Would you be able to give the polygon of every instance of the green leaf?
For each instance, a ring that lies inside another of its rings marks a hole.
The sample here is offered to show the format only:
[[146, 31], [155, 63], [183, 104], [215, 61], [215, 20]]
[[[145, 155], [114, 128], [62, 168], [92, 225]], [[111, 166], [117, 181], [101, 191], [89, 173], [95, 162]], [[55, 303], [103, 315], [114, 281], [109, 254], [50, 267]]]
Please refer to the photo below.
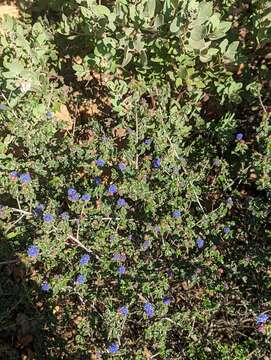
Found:
[[221, 53], [224, 54], [226, 50], [226, 48], [228, 45], [228, 39], [224, 39], [220, 44], [219, 46], [221, 50]]
[[224, 55], [224, 59], [226, 62], [227, 63], [232, 62], [234, 61], [236, 52], [239, 44], [239, 41], [233, 41], [228, 47]]
[[213, 3], [211, 2], [204, 2], [206, 1], [199, 3], [198, 14], [198, 18], [203, 19], [206, 21], [207, 20], [210, 18], [213, 12]]
[[195, 41], [200, 41], [198, 40], [204, 39], [203, 30], [204, 30], [203, 26], [195, 26], [192, 30], [190, 34], [190, 38]]
[[170, 29], [171, 33], [176, 33], [180, 30], [181, 24], [180, 17], [176, 16], [178, 17], [175, 17], [170, 26]]
[[16, 237], [19, 233], [17, 232], [11, 232], [7, 234], [6, 237], [7, 239], [11, 239]]
[[155, 14], [156, 6], [156, 0], [148, 0], [145, 7], [144, 12], [149, 18], [153, 18]]
[[93, 13], [98, 17], [109, 17], [110, 15], [110, 11], [106, 6], [102, 5], [94, 5], [96, 6], [92, 6]]
[[206, 43], [204, 39], [198, 40], [189, 39], [189, 44], [193, 49], [198, 50], [205, 48], [206, 44]]
[[134, 48], [140, 53], [144, 48], [144, 43], [141, 38], [141, 36], [138, 36], [134, 42]]
[[130, 53], [128, 47], [126, 47], [124, 51], [124, 58], [121, 66], [124, 67], [129, 64], [130, 60], [131, 62], [132, 56], [133, 56], [131, 52]]

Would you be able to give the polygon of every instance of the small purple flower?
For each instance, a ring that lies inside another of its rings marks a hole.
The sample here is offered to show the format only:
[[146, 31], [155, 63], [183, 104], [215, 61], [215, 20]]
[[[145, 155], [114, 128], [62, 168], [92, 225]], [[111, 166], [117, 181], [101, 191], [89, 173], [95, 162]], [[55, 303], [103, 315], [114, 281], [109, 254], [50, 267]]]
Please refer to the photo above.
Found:
[[52, 222], [53, 220], [54, 219], [52, 214], [46, 213], [48, 214], [44, 214], [43, 217], [44, 222]]
[[79, 274], [76, 279], [76, 283], [79, 285], [83, 285], [81, 284], [85, 283], [86, 279], [84, 275], [80, 274]]
[[220, 164], [220, 160], [219, 159], [215, 159], [213, 163], [214, 166], [219, 166]]
[[120, 275], [124, 275], [126, 271], [126, 267], [123, 265], [121, 265], [118, 269], [118, 271]]
[[100, 177], [96, 176], [94, 179], [94, 183], [96, 186], [100, 185], [102, 181]]
[[118, 164], [118, 166], [119, 170], [123, 172], [123, 170], [124, 172], [126, 168], [126, 164], [125, 164], [121, 162], [121, 163]]
[[244, 135], [243, 133], [237, 133], [235, 138], [237, 139], [235, 140], [241, 141], [243, 139]]
[[145, 145], [151, 145], [152, 141], [152, 140], [148, 138], [149, 139], [145, 139], [144, 142]]
[[7, 106], [6, 105], [2, 103], [1, 105], [0, 103], [0, 110], [2, 110], [2, 111], [7, 109]]
[[125, 261], [126, 259], [126, 255], [124, 254], [117, 253], [113, 254], [112, 260], [117, 261]]
[[142, 245], [144, 251], [148, 249], [149, 248], [151, 243], [150, 242], [149, 240], [145, 240], [143, 243], [143, 247]]
[[147, 303], [145, 303], [144, 306], [144, 310], [149, 318], [153, 317], [154, 315], [154, 309], [152, 305], [153, 304]]
[[86, 202], [90, 200], [91, 198], [92, 197], [88, 194], [83, 194], [81, 198], [81, 200]]
[[256, 319], [256, 323], [257, 325], [264, 324], [268, 321], [269, 317], [267, 314], [262, 313], [262, 314], [259, 315]]
[[36, 216], [40, 215], [42, 211], [43, 211], [45, 207], [44, 204], [38, 204], [33, 211], [34, 216]]
[[128, 307], [124, 306], [123, 306], [118, 309], [118, 313], [123, 316], [127, 316], [129, 312]]
[[170, 305], [171, 301], [170, 297], [166, 296], [164, 296], [163, 299], [163, 303], [166, 305]]
[[161, 231], [160, 227], [156, 225], [155, 227], [154, 225], [154, 230], [156, 233], [160, 233]]
[[108, 192], [113, 195], [114, 194], [117, 192], [117, 188], [115, 184], [111, 184], [108, 189]]
[[70, 188], [69, 190], [68, 188], [68, 197], [70, 201], [78, 201], [80, 198], [80, 196], [74, 188]]
[[152, 167], [156, 169], [160, 167], [161, 166], [161, 162], [160, 158], [156, 157], [158, 158], [155, 158], [152, 162]]
[[18, 172], [14, 171], [12, 171], [9, 175], [12, 180], [14, 180], [18, 178], [19, 176]]
[[49, 291], [51, 287], [49, 283], [48, 282], [44, 282], [41, 287], [41, 290], [45, 292], [48, 292]]
[[79, 263], [83, 266], [83, 265], [87, 265], [90, 259], [90, 256], [87, 254], [86, 254], [82, 256]]
[[126, 206], [127, 204], [126, 200], [122, 198], [119, 198], [117, 202], [117, 205], [122, 206]]
[[26, 184], [30, 183], [31, 179], [31, 177], [29, 173], [25, 173], [20, 175], [20, 179], [22, 183], [22, 184]]
[[228, 234], [230, 232], [230, 228], [228, 227], [224, 227], [223, 230], [224, 234]]
[[69, 220], [69, 216], [68, 212], [64, 212], [59, 215], [62, 220]]
[[116, 343], [111, 343], [108, 348], [108, 352], [111, 353], [117, 353], [119, 350], [119, 345]]
[[96, 165], [99, 167], [103, 167], [105, 165], [105, 161], [103, 159], [100, 159], [96, 160]]
[[172, 212], [172, 216], [175, 218], [179, 218], [181, 215], [181, 211], [177, 210], [175, 210]]
[[34, 257], [38, 256], [39, 252], [39, 248], [37, 246], [33, 245], [29, 247], [27, 251], [28, 256], [33, 257]]
[[52, 119], [54, 115], [55, 114], [51, 111], [48, 111], [47, 113], [47, 117], [50, 119]]
[[116, 238], [114, 234], [111, 234], [109, 238], [109, 239], [111, 242], [115, 240], [115, 238]]
[[200, 238], [199, 237], [196, 241], [196, 246], [197, 244], [198, 249], [202, 249], [204, 245], [204, 240]]
[[72, 196], [73, 196], [77, 193], [76, 189], [72, 188], [69, 188], [68, 191], [69, 192], [67, 192], [69, 197]]

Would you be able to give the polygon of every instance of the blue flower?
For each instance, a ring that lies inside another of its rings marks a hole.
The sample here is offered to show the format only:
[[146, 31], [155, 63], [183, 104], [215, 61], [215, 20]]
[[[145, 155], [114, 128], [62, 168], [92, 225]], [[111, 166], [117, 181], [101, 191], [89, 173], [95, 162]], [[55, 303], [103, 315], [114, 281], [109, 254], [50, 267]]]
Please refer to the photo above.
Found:
[[146, 250], [150, 247], [150, 243], [151, 244], [149, 240], [145, 240], [143, 244], [143, 250]]
[[126, 259], [126, 255], [124, 254], [115, 253], [112, 258], [112, 260], [119, 261], [125, 261]]
[[161, 231], [160, 227], [156, 225], [155, 227], [154, 225], [154, 230], [157, 234], [158, 233]]
[[170, 297], [166, 296], [164, 297], [163, 298], [163, 303], [166, 305], [170, 305], [171, 301]]
[[156, 169], [160, 167], [161, 163], [160, 157], [159, 159], [158, 157], [156, 158], [152, 161], [152, 167]]
[[126, 267], [123, 265], [121, 265], [118, 269], [118, 271], [120, 275], [124, 275], [126, 271]]
[[181, 211], [177, 210], [175, 210], [172, 212], [172, 216], [175, 218], [179, 218], [181, 215]]
[[83, 194], [81, 198], [82, 201], [86, 201], [86, 202], [90, 200], [91, 198], [92, 197], [88, 194]]
[[38, 204], [33, 211], [34, 216], [36, 216], [40, 215], [42, 211], [43, 211], [45, 207], [44, 204]]
[[126, 206], [127, 204], [126, 200], [122, 198], [119, 198], [117, 202], [118, 205], [121, 206]]
[[6, 110], [7, 108], [7, 106], [6, 105], [2, 103], [1, 105], [0, 103], [0, 110]]
[[46, 213], [48, 214], [44, 214], [43, 217], [44, 222], [52, 222], [53, 220], [54, 219], [52, 214]]
[[100, 177], [96, 176], [94, 179], [94, 184], [96, 185], [100, 185], [102, 181]]
[[151, 139], [145, 139], [144, 142], [145, 145], [151, 145], [152, 141]]
[[81, 284], [85, 283], [86, 279], [84, 275], [80, 274], [77, 276], [76, 283], [79, 285], [83, 285]]
[[79, 265], [87, 265], [90, 259], [90, 256], [87, 254], [86, 254], [82, 256], [79, 263], [81, 264]]
[[126, 164], [125, 164], [121, 162], [121, 163], [118, 164], [118, 167], [120, 171], [125, 171], [126, 167]]
[[243, 139], [244, 135], [243, 133], [237, 133], [235, 138], [237, 139], [235, 140], [241, 141]]
[[45, 292], [48, 292], [50, 290], [51, 286], [46, 282], [44, 282], [41, 287], [41, 290]]
[[52, 111], [48, 111], [47, 113], [47, 117], [50, 119], [53, 118], [54, 114]]
[[69, 188], [68, 191], [69, 192], [67, 192], [69, 197], [72, 196], [73, 196], [77, 193], [76, 189], [72, 188]]
[[108, 348], [108, 352], [111, 353], [115, 353], [119, 351], [119, 345], [116, 343], [111, 343]]
[[230, 232], [230, 228], [228, 227], [224, 227], [223, 230], [224, 233], [227, 234]]
[[200, 238], [199, 237], [196, 241], [196, 244], [199, 249], [203, 248], [204, 244], [204, 240]]
[[149, 318], [153, 317], [154, 315], [154, 309], [152, 305], [153, 304], [147, 303], [145, 303], [144, 306], [144, 310]]
[[259, 315], [256, 319], [256, 323], [257, 325], [266, 323], [269, 318], [270, 317], [266, 314], [263, 313]]
[[20, 179], [22, 183], [23, 184], [27, 184], [31, 181], [31, 177], [29, 173], [25, 173], [20, 175]]
[[115, 194], [117, 192], [117, 188], [115, 184], [111, 184], [108, 189], [108, 192], [111, 194]]
[[32, 257], [36, 257], [39, 253], [39, 248], [37, 246], [33, 245], [29, 247], [27, 251], [28, 256]]
[[70, 201], [78, 201], [80, 198], [80, 196], [74, 188], [70, 188], [69, 190], [68, 188], [68, 197]]
[[96, 165], [99, 167], [103, 167], [105, 165], [105, 161], [103, 159], [100, 159], [96, 160]]
[[69, 220], [69, 216], [68, 212], [64, 212], [59, 215], [62, 220]]
[[14, 171], [13, 171], [9, 174], [12, 180], [14, 180], [19, 177], [19, 176], [18, 172]]
[[118, 311], [119, 314], [125, 316], [127, 316], [129, 312], [128, 307], [124, 306], [123, 306], [119, 308]]
[[109, 238], [109, 239], [111, 242], [115, 240], [116, 236], [113, 234], [111, 234]]

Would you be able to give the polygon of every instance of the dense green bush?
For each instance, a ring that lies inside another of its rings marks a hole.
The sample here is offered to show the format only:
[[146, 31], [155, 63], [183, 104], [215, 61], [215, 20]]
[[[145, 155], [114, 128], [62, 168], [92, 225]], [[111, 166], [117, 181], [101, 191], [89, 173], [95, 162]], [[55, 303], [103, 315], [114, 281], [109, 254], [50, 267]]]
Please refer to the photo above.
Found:
[[[37, 336], [27, 344], [17, 346], [22, 353], [31, 347], [37, 359], [78, 359], [118, 357], [124, 359], [267, 359], [270, 355], [270, 248], [271, 150], [270, 99], [270, 4], [251, 0], [244, 4], [234, 1], [207, 2], [201, 1], [120, 1], [98, 4], [92, 1], [70, 0], [25, 5], [24, 21], [7, 18], [1, 23], [0, 180], [0, 220], [3, 242], [0, 266], [7, 267], [12, 252], [20, 257], [19, 269], [27, 268], [19, 303], [8, 298], [0, 309], [0, 334], [16, 317], [17, 312], [23, 312], [30, 318], [39, 319], [40, 329], [45, 320], [46, 341]], [[5, 270], [0, 278], [3, 293], [10, 283]], [[17, 343], [22, 344], [22, 336], [17, 334]]]

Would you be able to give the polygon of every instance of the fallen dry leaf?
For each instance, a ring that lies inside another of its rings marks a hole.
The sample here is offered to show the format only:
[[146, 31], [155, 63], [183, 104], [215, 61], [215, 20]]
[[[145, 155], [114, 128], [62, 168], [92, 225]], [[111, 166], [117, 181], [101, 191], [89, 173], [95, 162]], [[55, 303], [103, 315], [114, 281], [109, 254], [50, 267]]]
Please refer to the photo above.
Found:
[[17, 343], [17, 347], [23, 348], [25, 347], [33, 341], [33, 336], [29, 334], [24, 336], [19, 339], [18, 339]]
[[55, 113], [55, 118], [59, 121], [63, 122], [65, 125], [65, 129], [68, 130], [72, 130], [73, 126], [73, 121], [68, 110], [66, 105], [62, 104], [61, 103], [60, 109], [59, 111]]
[[14, 4], [10, 5], [0, 5], [0, 18], [4, 19], [4, 15], [8, 15], [12, 17], [17, 18], [19, 17], [19, 11], [18, 7]]
[[145, 356], [147, 360], [151, 359], [153, 355], [152, 354], [145, 346], [144, 348], [143, 355]]
[[80, 112], [84, 113], [90, 116], [97, 115], [95, 114], [100, 114], [100, 112], [96, 103], [95, 100], [87, 100], [89, 101], [84, 101], [80, 106], [79, 108]]
[[113, 136], [118, 138], [122, 138], [126, 136], [126, 129], [118, 127], [116, 127], [112, 129]]

